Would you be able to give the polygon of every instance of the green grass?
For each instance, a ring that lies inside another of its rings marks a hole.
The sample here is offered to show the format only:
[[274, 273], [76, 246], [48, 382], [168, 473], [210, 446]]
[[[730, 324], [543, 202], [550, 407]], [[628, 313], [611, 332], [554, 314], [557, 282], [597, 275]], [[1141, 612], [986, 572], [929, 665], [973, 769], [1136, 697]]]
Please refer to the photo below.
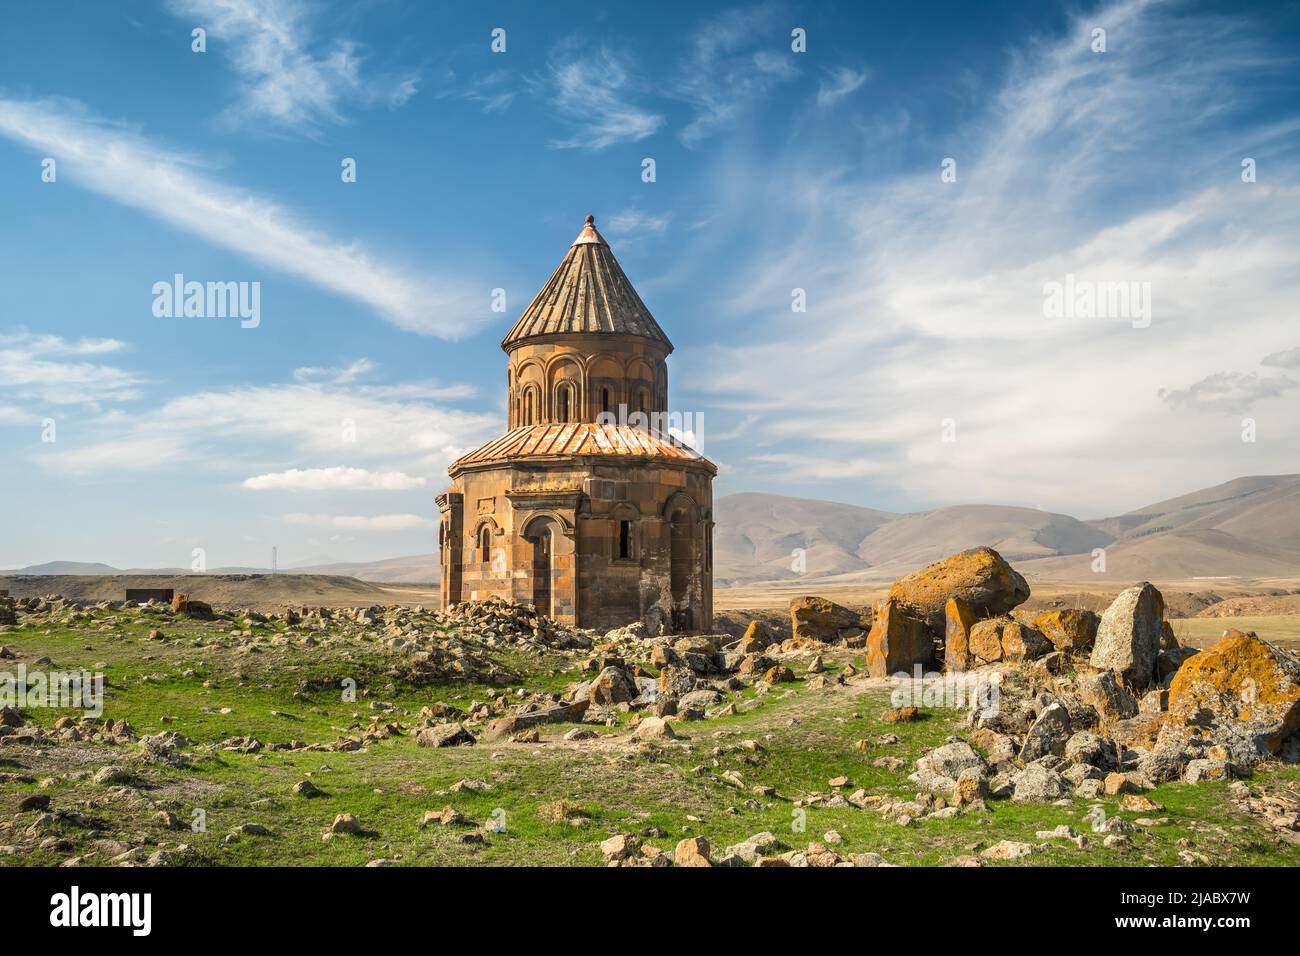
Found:
[[[22, 843], [23, 854], [0, 858], [0, 864], [56, 864], [75, 854], [100, 862], [128, 846], [191, 845], [191, 862], [227, 865], [359, 865], [380, 857], [411, 865], [601, 864], [599, 841], [617, 832], [661, 831], [646, 841], [670, 852], [683, 835], [702, 835], [719, 849], [767, 829], [790, 848], [801, 848], [833, 829], [843, 836], [838, 852], [875, 852], [900, 865], [940, 865], [1005, 839], [1038, 843], [1033, 833], [1065, 823], [1086, 834], [1089, 803], [1077, 800], [1065, 807], [992, 802], [988, 811], [903, 826], [868, 809], [795, 808], [794, 801], [829, 791], [828, 779], [841, 775], [869, 793], [912, 799], [906, 776], [917, 756], [959, 731], [957, 712], [928, 709], [915, 724], [885, 724], [886, 690], [811, 689], [801, 680], [772, 689], [760, 707], [728, 718], [676, 724], [681, 742], [644, 748], [626, 742], [626, 714], [615, 728], [593, 727], [608, 739], [572, 745], [559, 742], [571, 725], [543, 726], [541, 746], [490, 742], [439, 750], [418, 747], [411, 735], [394, 736], [352, 753], [304, 751], [249, 754], [208, 749], [231, 736], [252, 736], [266, 744], [298, 740], [324, 745], [376, 721], [415, 725], [418, 709], [440, 700], [464, 708], [518, 687], [556, 692], [580, 676], [578, 656], [518, 651], [493, 652], [497, 664], [516, 677], [506, 687], [459, 683], [414, 686], [394, 682], [386, 673], [395, 656], [375, 640], [319, 645], [271, 644], [278, 631], [266, 628], [259, 653], [247, 653], [208, 622], [164, 622], [165, 643], [146, 638], [152, 621], [102, 613], [72, 626], [12, 629], [0, 637], [25, 663], [47, 654], [61, 671], [103, 665], [111, 686], [104, 716], [129, 720], [138, 735], [174, 729], [194, 740], [192, 768], [139, 763], [136, 744], [60, 743], [42, 749], [0, 746], [0, 771], [56, 780], [52, 787], [0, 782], [0, 820], [13, 824], [0, 845]], [[1264, 825], [1232, 808], [1225, 784], [1171, 784], [1150, 793], [1170, 823], [1135, 831], [1133, 850], [1104, 849], [1099, 835], [1083, 850], [1061, 840], [1015, 865], [1178, 865], [1181, 838], [1215, 864], [1300, 865], [1300, 847], [1279, 844]], [[40, 850], [21, 833], [38, 815], [13, 811], [23, 794], [48, 793], [54, 806], [107, 820], [103, 833], [61, 825], [68, 847]], [[477, 825], [497, 815], [506, 825], [480, 845], [461, 842], [476, 826], [417, 826], [424, 812], [452, 805]], [[128, 766], [148, 783], [122, 800], [88, 778], [108, 763]], [[563, 798], [582, 808], [585, 825], [546, 821], [541, 808]], [[168, 831], [154, 816], [167, 809], [188, 825], [197, 809], [206, 814], [206, 832]], [[321, 839], [336, 813], [354, 813], [367, 834]], [[1296, 787], [1300, 771], [1290, 767], [1257, 776], [1256, 784]], [[243, 823], [264, 824], [273, 834], [224, 843], [226, 835]], [[484, 792], [441, 793], [463, 778], [489, 782]], [[294, 783], [308, 778], [326, 794], [309, 800], [291, 793]], [[337, 686], [344, 676], [358, 681], [357, 701], [343, 701]], [[34, 710], [28, 718], [49, 727], [63, 712]], [[872, 765], [882, 755], [906, 761], [898, 772]], [[1107, 813], [1134, 819], [1113, 798], [1100, 801]], [[409, 714], [370, 710], [373, 700], [391, 703]], [[775, 787], [777, 798], [755, 797], [754, 786]], [[722, 782], [727, 770], [740, 774], [742, 788]], [[901, 738], [895, 745], [875, 743], [886, 732]], [[751, 688], [730, 699], [753, 698]]]

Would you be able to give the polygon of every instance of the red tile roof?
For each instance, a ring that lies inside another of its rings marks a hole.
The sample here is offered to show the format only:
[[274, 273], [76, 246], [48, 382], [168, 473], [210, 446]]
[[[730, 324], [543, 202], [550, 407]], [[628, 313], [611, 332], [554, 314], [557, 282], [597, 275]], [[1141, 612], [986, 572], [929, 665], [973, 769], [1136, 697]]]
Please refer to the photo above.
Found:
[[459, 458], [451, 467], [452, 471], [468, 466], [501, 462], [518, 459], [585, 456], [643, 458], [663, 458], [700, 463], [716, 474], [716, 467], [693, 449], [664, 433], [624, 425], [581, 423], [560, 423], [556, 424], [541, 424], [516, 428]]

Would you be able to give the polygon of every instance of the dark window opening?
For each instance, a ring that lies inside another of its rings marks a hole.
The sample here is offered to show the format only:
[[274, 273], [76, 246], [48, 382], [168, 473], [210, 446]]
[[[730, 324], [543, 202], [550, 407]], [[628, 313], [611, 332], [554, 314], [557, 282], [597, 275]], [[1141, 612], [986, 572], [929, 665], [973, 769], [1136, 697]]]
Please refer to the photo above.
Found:
[[621, 520], [619, 523], [619, 534], [618, 557], [622, 560], [629, 560], [633, 558], [632, 549], [632, 522], [629, 520]]
[[480, 560], [485, 563], [490, 561], [491, 557], [490, 552], [491, 547], [490, 543], [491, 533], [490, 527], [484, 526], [480, 532]]
[[601, 392], [602, 398], [602, 412], [607, 413], [610, 411], [610, 392], [608, 388], [603, 388]]
[[559, 420], [567, 423], [570, 419], [570, 391], [566, 386], [560, 390], [560, 401]]

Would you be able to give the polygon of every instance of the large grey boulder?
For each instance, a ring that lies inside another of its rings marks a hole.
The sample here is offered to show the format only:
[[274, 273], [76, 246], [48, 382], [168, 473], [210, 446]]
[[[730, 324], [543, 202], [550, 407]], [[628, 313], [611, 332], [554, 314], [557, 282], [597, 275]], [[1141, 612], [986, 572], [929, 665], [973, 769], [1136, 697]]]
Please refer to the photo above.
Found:
[[1118, 748], [1113, 740], [1088, 731], [1083, 731], [1072, 735], [1065, 745], [1064, 756], [1067, 762], [1072, 765], [1083, 765], [1104, 770], [1112, 771], [1118, 769], [1119, 763]]
[[1030, 763], [1048, 755], [1062, 756], [1072, 732], [1071, 722], [1068, 710], [1060, 702], [1054, 702], [1044, 709], [1027, 733], [1020, 755], [1023, 762]]
[[1070, 784], [1062, 774], [1050, 769], [1042, 763], [1031, 763], [1013, 778], [1013, 786], [1012, 801], [1017, 802], [1049, 802], [1068, 797], [1071, 792]]
[[1091, 666], [1118, 674], [1135, 689], [1143, 690], [1155, 683], [1157, 659], [1164, 630], [1164, 601], [1159, 591], [1149, 583], [1145, 582], [1122, 592], [1102, 615], [1090, 661]]

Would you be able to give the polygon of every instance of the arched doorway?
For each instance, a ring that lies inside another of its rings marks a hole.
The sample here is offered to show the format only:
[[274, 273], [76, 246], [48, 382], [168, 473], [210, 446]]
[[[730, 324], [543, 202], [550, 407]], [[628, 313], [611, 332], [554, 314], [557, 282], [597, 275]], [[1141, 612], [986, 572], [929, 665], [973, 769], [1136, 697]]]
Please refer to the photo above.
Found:
[[695, 574], [695, 546], [691, 516], [685, 508], [678, 508], [672, 512], [670, 520], [671, 541], [670, 546], [670, 588], [672, 600], [672, 626], [675, 634], [693, 630], [695, 625], [692, 601], [692, 581]]
[[525, 540], [532, 545], [532, 604], [539, 613], [549, 617], [553, 616], [552, 599], [552, 587], [554, 543], [554, 523], [548, 519], [538, 518], [530, 524], [525, 534]]

